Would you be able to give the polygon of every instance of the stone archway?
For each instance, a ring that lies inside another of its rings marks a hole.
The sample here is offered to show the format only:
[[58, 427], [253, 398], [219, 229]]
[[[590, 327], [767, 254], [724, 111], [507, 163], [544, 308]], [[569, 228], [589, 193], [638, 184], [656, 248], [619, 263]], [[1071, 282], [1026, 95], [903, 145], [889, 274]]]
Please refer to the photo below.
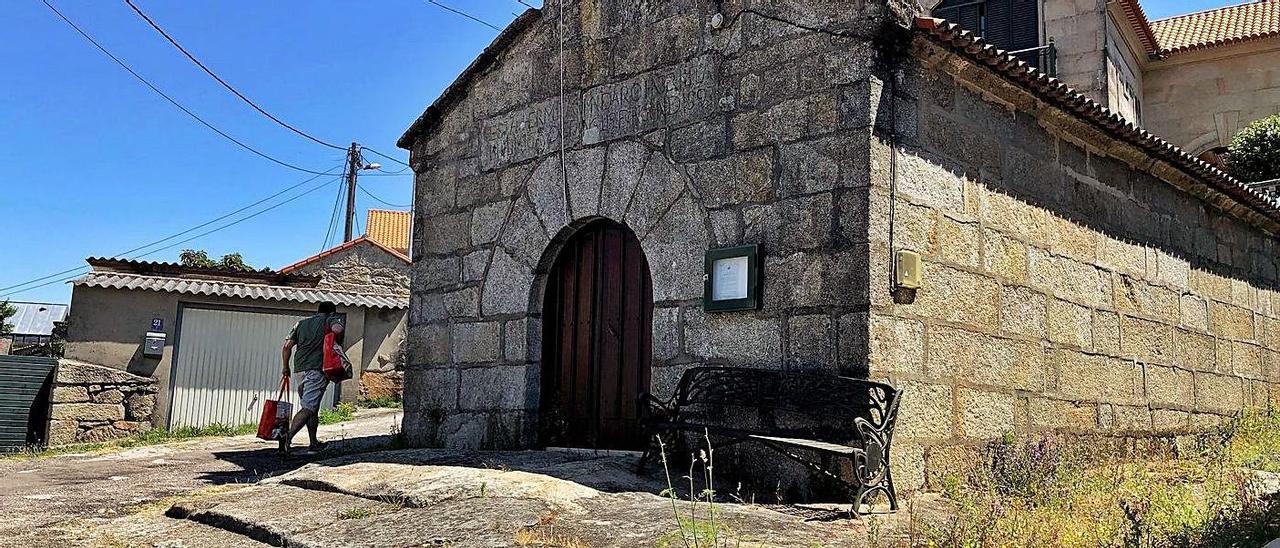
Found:
[[[555, 261], [576, 232], [593, 223], [605, 221], [627, 228], [648, 261], [652, 290], [650, 303], [655, 309], [654, 329], [667, 329], [681, 304], [702, 297], [703, 254], [714, 242], [710, 218], [685, 171], [660, 150], [638, 141], [624, 140], [604, 145], [566, 151], [563, 162], [557, 153], [526, 164], [511, 198], [472, 213], [475, 218], [485, 218], [485, 222], [471, 224], [487, 228], [472, 231], [471, 243], [492, 243], [480, 275], [479, 318], [502, 321], [503, 363], [524, 367], [522, 446], [536, 445], [533, 426], [542, 423], [541, 374], [544, 342], [544, 298]], [[649, 390], [672, 384], [673, 367], [655, 367]]]

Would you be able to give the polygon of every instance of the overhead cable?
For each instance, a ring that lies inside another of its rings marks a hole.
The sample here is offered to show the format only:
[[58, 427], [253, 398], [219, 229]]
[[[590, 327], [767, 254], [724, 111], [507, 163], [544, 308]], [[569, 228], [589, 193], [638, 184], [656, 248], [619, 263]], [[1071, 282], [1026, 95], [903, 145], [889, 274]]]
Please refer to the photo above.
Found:
[[390, 207], [403, 208], [408, 208], [412, 206], [405, 204], [394, 204], [382, 199], [366, 189], [363, 185], [357, 184], [358, 188], [368, 196], [378, 202]]
[[192, 54], [145, 13], [131, 0], [124, 0], [129, 7], [191, 61], [225, 88], [254, 109], [274, 122], [305, 138], [324, 146], [345, 151], [346, 147], [327, 142], [303, 131], [268, 112], [246, 96], [215, 73]]
[[369, 147], [362, 145], [359, 147], [363, 150], [368, 150], [376, 155], [386, 159], [390, 160], [399, 164], [406, 167], [406, 168], [411, 167], [409, 164], [396, 158], [380, 152]]
[[[339, 177], [309, 189], [297, 195], [229, 223], [168, 245], [130, 258], [137, 259], [153, 255], [157, 253], [177, 247], [203, 237], [226, 229], [266, 213], [286, 204], [301, 198], [340, 180]], [[23, 286], [42, 280], [47, 280], [52, 277], [70, 273], [74, 274], [36, 285], [9, 292], [0, 297], [6, 298], [13, 295], [58, 283], [69, 281], [81, 275], [88, 266], [82, 266], [25, 283], [2, 289], [0, 291]], [[119, 255], [128, 255], [134, 251], [144, 249], [158, 243], [164, 242], [240, 212], [270, 199], [270, 197], [256, 203], [178, 234]], [[315, 180], [317, 176], [290, 187], [271, 197], [275, 197]]]
[[427, 2], [443, 9], [449, 11], [498, 31], [502, 31], [502, 28], [477, 17], [455, 8], [446, 5], [434, 0], [424, 0]]
[[241, 147], [267, 160], [288, 168], [307, 173], [319, 175], [332, 175], [335, 173], [325, 173], [301, 167], [278, 159], [256, 149], [233, 137], [200, 117], [154, 85], [113, 54], [52, 5], [48, 0], [41, 0], [46, 6], [84, 38], [141, 82], [153, 91], [204, 126]]

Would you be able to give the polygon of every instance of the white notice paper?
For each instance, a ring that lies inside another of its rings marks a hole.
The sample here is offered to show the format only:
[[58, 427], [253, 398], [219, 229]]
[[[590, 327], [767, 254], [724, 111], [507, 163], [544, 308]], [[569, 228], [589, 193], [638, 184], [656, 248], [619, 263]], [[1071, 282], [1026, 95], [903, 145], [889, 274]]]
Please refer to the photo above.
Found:
[[749, 263], [747, 255], [717, 260], [713, 265], [712, 294], [712, 300], [717, 301], [743, 299], [748, 298], [748, 271]]

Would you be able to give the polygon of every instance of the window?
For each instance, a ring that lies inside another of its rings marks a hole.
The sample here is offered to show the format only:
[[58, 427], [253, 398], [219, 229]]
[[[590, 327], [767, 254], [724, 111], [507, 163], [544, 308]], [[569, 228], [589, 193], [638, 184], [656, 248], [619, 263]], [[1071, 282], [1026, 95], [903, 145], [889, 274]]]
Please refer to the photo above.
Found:
[[[982, 37], [986, 42], [1006, 51], [1026, 50], [1040, 46], [1038, 0], [945, 0], [933, 9], [933, 16], [949, 20]], [[1017, 56], [1038, 67], [1045, 66], [1041, 61], [1042, 51], [1028, 51]]]

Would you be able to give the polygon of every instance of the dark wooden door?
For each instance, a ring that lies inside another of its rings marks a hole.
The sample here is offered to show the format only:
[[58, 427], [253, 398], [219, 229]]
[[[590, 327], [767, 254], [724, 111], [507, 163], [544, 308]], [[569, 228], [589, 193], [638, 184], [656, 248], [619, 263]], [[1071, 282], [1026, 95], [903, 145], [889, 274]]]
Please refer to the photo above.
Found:
[[542, 442], [547, 445], [609, 449], [634, 449], [643, 447], [643, 435], [639, 423], [640, 396], [648, 390], [650, 381], [652, 289], [648, 265], [636, 236], [627, 228], [611, 221], [598, 221], [579, 230], [563, 248], [548, 276], [544, 302], [541, 392]]

